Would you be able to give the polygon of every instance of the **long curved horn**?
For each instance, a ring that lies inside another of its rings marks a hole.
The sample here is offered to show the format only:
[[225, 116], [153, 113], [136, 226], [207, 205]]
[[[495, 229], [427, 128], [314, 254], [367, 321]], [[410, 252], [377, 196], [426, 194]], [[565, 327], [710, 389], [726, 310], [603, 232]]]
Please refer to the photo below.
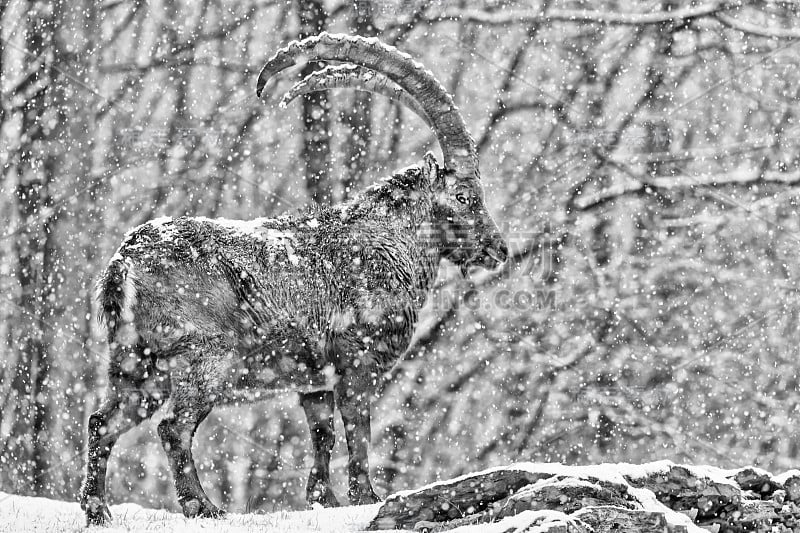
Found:
[[451, 97], [431, 73], [408, 55], [375, 39], [324, 32], [316, 36], [293, 42], [280, 50], [266, 63], [259, 76], [256, 93], [260, 97], [267, 82], [272, 76], [302, 61], [341, 61], [359, 65], [384, 74], [416, 99], [429, 117], [442, 149], [445, 167], [455, 171], [456, 176], [463, 179], [474, 179], [479, 177], [477, 153], [472, 139], [467, 131], [465, 123]]
[[406, 106], [423, 120], [430, 127], [434, 127], [424, 108], [405, 90], [383, 74], [360, 66], [345, 64], [347, 65], [329, 66], [311, 73], [285, 93], [279, 103], [280, 107], [285, 107], [294, 99], [305, 94], [339, 88], [351, 88], [381, 95]]

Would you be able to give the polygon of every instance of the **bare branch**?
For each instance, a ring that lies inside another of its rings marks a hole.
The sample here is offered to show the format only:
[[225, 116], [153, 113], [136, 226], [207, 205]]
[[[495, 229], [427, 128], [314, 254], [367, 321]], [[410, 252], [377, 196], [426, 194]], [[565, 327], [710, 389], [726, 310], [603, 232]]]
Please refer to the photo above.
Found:
[[688, 7], [671, 11], [661, 11], [653, 13], [626, 13], [590, 10], [556, 9], [542, 11], [534, 10], [515, 10], [499, 12], [487, 12], [479, 10], [463, 10], [447, 11], [440, 15], [428, 18], [428, 22], [443, 20], [455, 20], [488, 25], [528, 24], [559, 21], [564, 22], [591, 23], [607, 25], [627, 25], [634, 26], [683, 22], [693, 19], [708, 17], [715, 19], [726, 26], [749, 34], [778, 39], [800, 39], [800, 28], [769, 28], [737, 19], [724, 12], [736, 7], [732, 2], [718, 1], [699, 6]]
[[717, 20], [726, 26], [747, 33], [770, 38], [785, 39], [800, 39], [800, 28], [768, 28], [747, 22], [739, 20], [729, 15], [720, 12], [714, 15]]
[[596, 209], [624, 196], [646, 196], [667, 190], [690, 189], [705, 187], [748, 186], [773, 184], [791, 187], [800, 185], [800, 172], [788, 173], [773, 172], [760, 175], [760, 171], [754, 172], [741, 172], [733, 176], [729, 173], [700, 176], [673, 176], [647, 179], [636, 182], [630, 182], [614, 187], [609, 188], [602, 193], [576, 205], [575, 210], [580, 211], [588, 211]]
[[679, 22], [695, 18], [714, 15], [731, 7], [729, 2], [716, 1], [700, 6], [696, 6], [670, 11], [660, 11], [653, 13], [618, 13], [605, 11], [587, 10], [555, 9], [544, 12], [536, 10], [514, 10], [492, 13], [479, 10], [459, 10], [446, 12], [435, 19], [446, 19], [463, 20], [475, 23], [491, 25], [506, 25], [510, 23], [524, 23], [528, 24], [557, 21], [596, 23], [610, 25], [628, 25], [659, 24], [669, 22]]
[[[166, 67], [179, 66], [185, 62], [179, 57], [186, 52], [194, 53], [198, 45], [207, 42], [228, 38], [232, 33], [251, 21], [258, 11], [258, 7], [252, 7], [242, 16], [210, 32], [200, 34], [186, 41], [174, 44], [169, 53], [152, 59], [148, 64], [123, 63], [101, 66], [99, 70], [103, 73], [113, 73], [149, 70], [160, 67]], [[209, 62], [209, 66], [232, 70], [240, 68], [237, 64], [230, 68], [225, 60]], [[194, 66], [199, 63], [190, 57], [187, 66]]]

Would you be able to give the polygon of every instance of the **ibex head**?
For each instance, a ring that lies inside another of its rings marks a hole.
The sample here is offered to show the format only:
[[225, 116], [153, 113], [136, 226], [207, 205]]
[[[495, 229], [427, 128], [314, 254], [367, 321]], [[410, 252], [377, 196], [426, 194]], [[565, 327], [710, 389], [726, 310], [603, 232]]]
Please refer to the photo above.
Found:
[[484, 194], [476, 169], [473, 179], [463, 179], [458, 176], [457, 172], [446, 166], [438, 174], [434, 186], [434, 208], [442, 241], [443, 256], [460, 266], [463, 272], [471, 265], [479, 265], [492, 269], [507, 259], [507, 246], [494, 221], [484, 205]]
[[[331, 66], [313, 73], [297, 84], [283, 97], [282, 106], [302, 94], [335, 88], [353, 88], [381, 94], [404, 104], [423, 119], [436, 133], [443, 155], [443, 168], [435, 170], [436, 177], [431, 183], [435, 218], [434, 234], [439, 241], [442, 255], [460, 266], [463, 272], [472, 264], [492, 268], [506, 260], [508, 249], [495, 222], [486, 210], [475, 145], [452, 98], [430, 72], [406, 54], [375, 39], [335, 34], [322, 33], [317, 36], [294, 42], [279, 51], [267, 62], [259, 77], [256, 93], [261, 96], [268, 80], [277, 73], [301, 61], [333, 61], [349, 63], [341, 66]], [[426, 157], [425, 165], [430, 172], [437, 165]]]

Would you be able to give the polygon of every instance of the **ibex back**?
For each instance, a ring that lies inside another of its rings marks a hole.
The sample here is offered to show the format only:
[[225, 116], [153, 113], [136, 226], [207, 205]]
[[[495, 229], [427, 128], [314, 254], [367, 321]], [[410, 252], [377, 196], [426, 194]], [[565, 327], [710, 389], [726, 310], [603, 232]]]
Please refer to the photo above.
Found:
[[429, 72], [392, 47], [357, 37], [323, 34], [282, 48], [265, 66], [258, 83], [259, 96], [270, 76], [294, 64], [297, 59], [345, 61], [354, 65], [325, 68], [304, 79], [287, 94], [288, 99], [313, 91], [346, 86], [383, 94], [407, 105], [435, 130], [443, 152], [443, 169], [429, 153], [420, 165], [401, 170], [343, 204], [298, 216], [248, 221], [197, 218], [157, 219], [130, 231], [98, 282], [102, 319], [107, 323], [110, 358], [106, 396], [101, 408], [90, 417], [87, 471], [80, 499], [90, 524], [102, 523], [109, 514], [105, 499], [106, 462], [118, 437], [168, 403], [167, 414], [157, 428], [173, 472], [178, 499], [186, 516], [217, 516], [221, 514], [200, 486], [191, 451], [193, 434], [215, 405], [254, 401], [280, 391], [298, 391], [311, 429], [315, 460], [307, 486], [307, 500], [328, 506], [339, 505], [330, 487], [329, 462], [334, 442], [333, 423], [334, 406], [338, 407], [344, 423], [349, 454], [349, 499], [354, 505], [378, 501], [369, 479], [370, 401], [378, 381], [407, 348], [420, 310], [434, 281], [442, 257], [467, 269], [471, 264], [492, 268], [506, 259], [507, 248], [484, 204], [474, 145], [451, 98]]

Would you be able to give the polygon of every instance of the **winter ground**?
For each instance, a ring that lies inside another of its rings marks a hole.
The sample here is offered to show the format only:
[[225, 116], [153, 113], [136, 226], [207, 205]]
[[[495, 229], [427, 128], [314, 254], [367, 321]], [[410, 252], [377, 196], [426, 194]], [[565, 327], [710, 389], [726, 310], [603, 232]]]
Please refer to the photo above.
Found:
[[[112, 505], [110, 509], [113, 517], [108, 527], [94, 527], [87, 530], [84, 526], [84, 515], [78, 503], [12, 495], [0, 492], [0, 533], [54, 532], [129, 533], [147, 532], [172, 533], [307, 533], [338, 533], [363, 531], [369, 522], [376, 514], [380, 504], [304, 511], [283, 511], [266, 514], [230, 514], [222, 519], [187, 519], [181, 514], [161, 510], [147, 509], [134, 504]], [[505, 520], [497, 523], [462, 527], [451, 530], [456, 533], [493, 533], [507, 530], [513, 520]]]
[[[173, 533], [217, 532], [224, 533], [260, 533], [351, 532], [362, 531], [376, 514], [379, 505], [375, 505], [291, 512], [285, 511], [267, 514], [231, 514], [222, 519], [187, 519], [183, 515], [162, 510], [147, 509], [134, 504], [111, 505], [112, 520], [108, 527], [93, 527], [90, 531], [100, 533], [168, 532]], [[12, 495], [0, 492], [0, 533], [45, 532], [73, 532], [84, 531], [84, 515], [78, 503]]]

